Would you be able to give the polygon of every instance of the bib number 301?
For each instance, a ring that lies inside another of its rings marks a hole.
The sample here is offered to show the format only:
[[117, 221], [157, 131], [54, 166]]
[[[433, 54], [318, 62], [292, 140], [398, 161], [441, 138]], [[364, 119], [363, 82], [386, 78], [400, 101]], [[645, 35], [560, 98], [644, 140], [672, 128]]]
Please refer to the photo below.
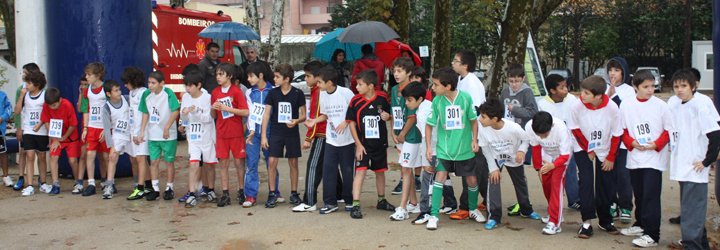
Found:
[[458, 105], [450, 105], [445, 108], [445, 129], [447, 130], [451, 130], [462, 129], [461, 113], [460, 106]]

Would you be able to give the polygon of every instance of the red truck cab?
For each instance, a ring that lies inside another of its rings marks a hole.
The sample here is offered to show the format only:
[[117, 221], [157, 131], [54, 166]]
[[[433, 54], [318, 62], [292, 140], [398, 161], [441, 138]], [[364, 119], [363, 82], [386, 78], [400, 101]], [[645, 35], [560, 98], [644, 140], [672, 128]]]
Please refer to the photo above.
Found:
[[231, 16], [182, 8], [175, 8], [163, 5], [155, 5], [152, 11], [152, 34], [154, 69], [163, 72], [165, 76], [165, 86], [173, 90], [180, 100], [185, 90], [183, 80], [182, 71], [185, 66], [191, 63], [197, 64], [205, 57], [207, 45], [212, 42], [217, 43], [220, 47], [218, 59], [223, 62], [228, 62], [238, 65], [246, 61], [244, 52], [238, 41], [232, 40], [219, 40], [199, 37], [198, 33], [207, 27], [218, 22], [232, 21]]

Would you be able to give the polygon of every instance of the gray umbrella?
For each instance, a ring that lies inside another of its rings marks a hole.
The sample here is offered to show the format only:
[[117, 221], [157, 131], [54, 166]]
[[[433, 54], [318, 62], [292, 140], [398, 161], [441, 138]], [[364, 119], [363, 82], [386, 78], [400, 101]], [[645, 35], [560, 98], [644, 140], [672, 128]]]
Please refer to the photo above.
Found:
[[348, 43], [365, 44], [379, 42], [387, 42], [390, 40], [400, 38], [398, 34], [391, 28], [382, 22], [372, 21], [365, 21], [350, 25], [336, 38], [342, 43]]

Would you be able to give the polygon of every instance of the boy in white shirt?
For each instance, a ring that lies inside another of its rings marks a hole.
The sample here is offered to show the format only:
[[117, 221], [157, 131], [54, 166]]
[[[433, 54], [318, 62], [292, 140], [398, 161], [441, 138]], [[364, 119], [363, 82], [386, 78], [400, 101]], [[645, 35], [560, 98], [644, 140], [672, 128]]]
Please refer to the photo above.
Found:
[[[566, 171], [572, 152], [572, 140], [570, 136], [570, 132], [567, 128], [565, 122], [558, 118], [551, 116], [549, 112], [540, 111], [526, 125], [526, 131], [530, 140], [530, 144], [533, 148], [532, 153], [534, 167], [539, 173], [540, 178], [545, 196], [548, 202], [548, 214], [546, 227], [542, 230], [543, 234], [552, 235], [561, 232], [561, 224], [563, 221], [562, 197], [563, 184], [565, 183]], [[544, 223], [546, 218], [542, 218]]]
[[52, 187], [44, 182], [47, 173], [46, 154], [49, 150], [49, 140], [47, 128], [41, 121], [42, 110], [45, 102], [45, 91], [43, 90], [46, 85], [46, 79], [44, 73], [37, 71], [30, 71], [25, 75], [24, 79], [27, 84], [21, 91], [20, 98], [18, 98], [14, 111], [17, 115], [22, 114], [23, 141], [26, 160], [25, 165], [26, 174], [25, 178], [26, 180], [25, 187], [22, 191], [22, 196], [29, 196], [34, 194], [33, 180], [34, 176], [34, 167], [36, 156], [38, 161], [38, 166], [40, 181], [38, 184], [41, 191], [49, 193]]
[[693, 97], [696, 90], [695, 77], [689, 70], [679, 70], [673, 76], [672, 81], [674, 90], [677, 96], [682, 102], [674, 103], [670, 108], [676, 130], [669, 132], [671, 153], [670, 166], [670, 179], [680, 181], [681, 193], [681, 218], [682, 244], [687, 249], [710, 249], [707, 237], [707, 231], [705, 227], [705, 221], [707, 210], [707, 197], [710, 165], [716, 161], [720, 147], [720, 128], [706, 105]]
[[520, 125], [508, 119], [503, 119], [504, 113], [503, 103], [496, 99], [490, 99], [480, 106], [481, 116], [479, 120], [482, 126], [478, 131], [478, 145], [483, 148], [483, 153], [487, 161], [489, 172], [489, 184], [487, 197], [488, 201], [488, 220], [485, 226], [486, 229], [493, 229], [497, 227], [502, 217], [502, 208], [500, 178], [503, 167], [505, 166], [513, 182], [520, 210], [521, 216], [536, 219], [541, 218], [533, 209], [530, 203], [527, 182], [524, 172], [523, 164], [525, 160], [525, 154], [529, 146], [529, 140], [527, 134]]
[[186, 131], [186, 136], [188, 143], [188, 152], [190, 156], [189, 188], [189, 195], [185, 203], [185, 208], [191, 208], [195, 206], [197, 202], [196, 194], [197, 190], [197, 183], [200, 176], [199, 163], [202, 157], [203, 162], [209, 167], [218, 163], [216, 156], [215, 144], [216, 140], [215, 122], [210, 113], [212, 109], [210, 93], [204, 92], [202, 86], [203, 78], [200, 72], [193, 71], [184, 76], [184, 80], [187, 92], [183, 95], [181, 109], [181, 117], [183, 125], [180, 129]]
[[655, 79], [652, 73], [647, 70], [636, 71], [633, 77], [633, 84], [638, 96], [634, 99], [626, 99], [619, 108], [624, 122], [624, 129], [623, 142], [628, 149], [628, 158], [627, 167], [630, 172], [630, 176], [635, 198], [635, 216], [637, 220], [632, 227], [620, 230], [622, 234], [630, 236], [642, 236], [632, 241], [636, 245], [642, 247], [656, 246], [659, 239], [661, 215], [661, 207], [660, 198], [662, 187], [662, 171], [667, 171], [668, 150], [663, 150], [669, 139], [668, 132], [674, 128], [670, 110], [665, 102], [653, 96]]
[[104, 189], [103, 199], [112, 199], [113, 195], [114, 177], [119, 156], [123, 154], [130, 149], [130, 126], [129, 122], [131, 110], [127, 97], [122, 95], [120, 84], [114, 80], [110, 79], [105, 82], [103, 87], [106, 95], [108, 96], [108, 100], [103, 107], [102, 114], [103, 131], [106, 144], [110, 149], [106, 185]]

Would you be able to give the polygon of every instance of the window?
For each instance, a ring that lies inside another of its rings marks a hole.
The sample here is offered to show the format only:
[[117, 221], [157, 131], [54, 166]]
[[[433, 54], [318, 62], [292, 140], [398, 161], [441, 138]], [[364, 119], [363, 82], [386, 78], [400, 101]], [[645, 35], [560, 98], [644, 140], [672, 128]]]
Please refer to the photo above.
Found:
[[709, 53], [707, 54], [706, 55], [706, 70], [713, 70], [714, 68], [714, 54], [710, 53]]
[[224, 58], [225, 46], [225, 40], [213, 39], [212, 38], [212, 42], [216, 43], [218, 44], [220, 49], [219, 48], [219, 53], [218, 58]]
[[311, 6], [310, 11], [311, 9], [311, 13], [309, 14], [320, 14], [320, 6]]
[[237, 65], [239, 65], [245, 62], [245, 57], [241, 50], [239, 46], [233, 46], [233, 54], [236, 66]]

